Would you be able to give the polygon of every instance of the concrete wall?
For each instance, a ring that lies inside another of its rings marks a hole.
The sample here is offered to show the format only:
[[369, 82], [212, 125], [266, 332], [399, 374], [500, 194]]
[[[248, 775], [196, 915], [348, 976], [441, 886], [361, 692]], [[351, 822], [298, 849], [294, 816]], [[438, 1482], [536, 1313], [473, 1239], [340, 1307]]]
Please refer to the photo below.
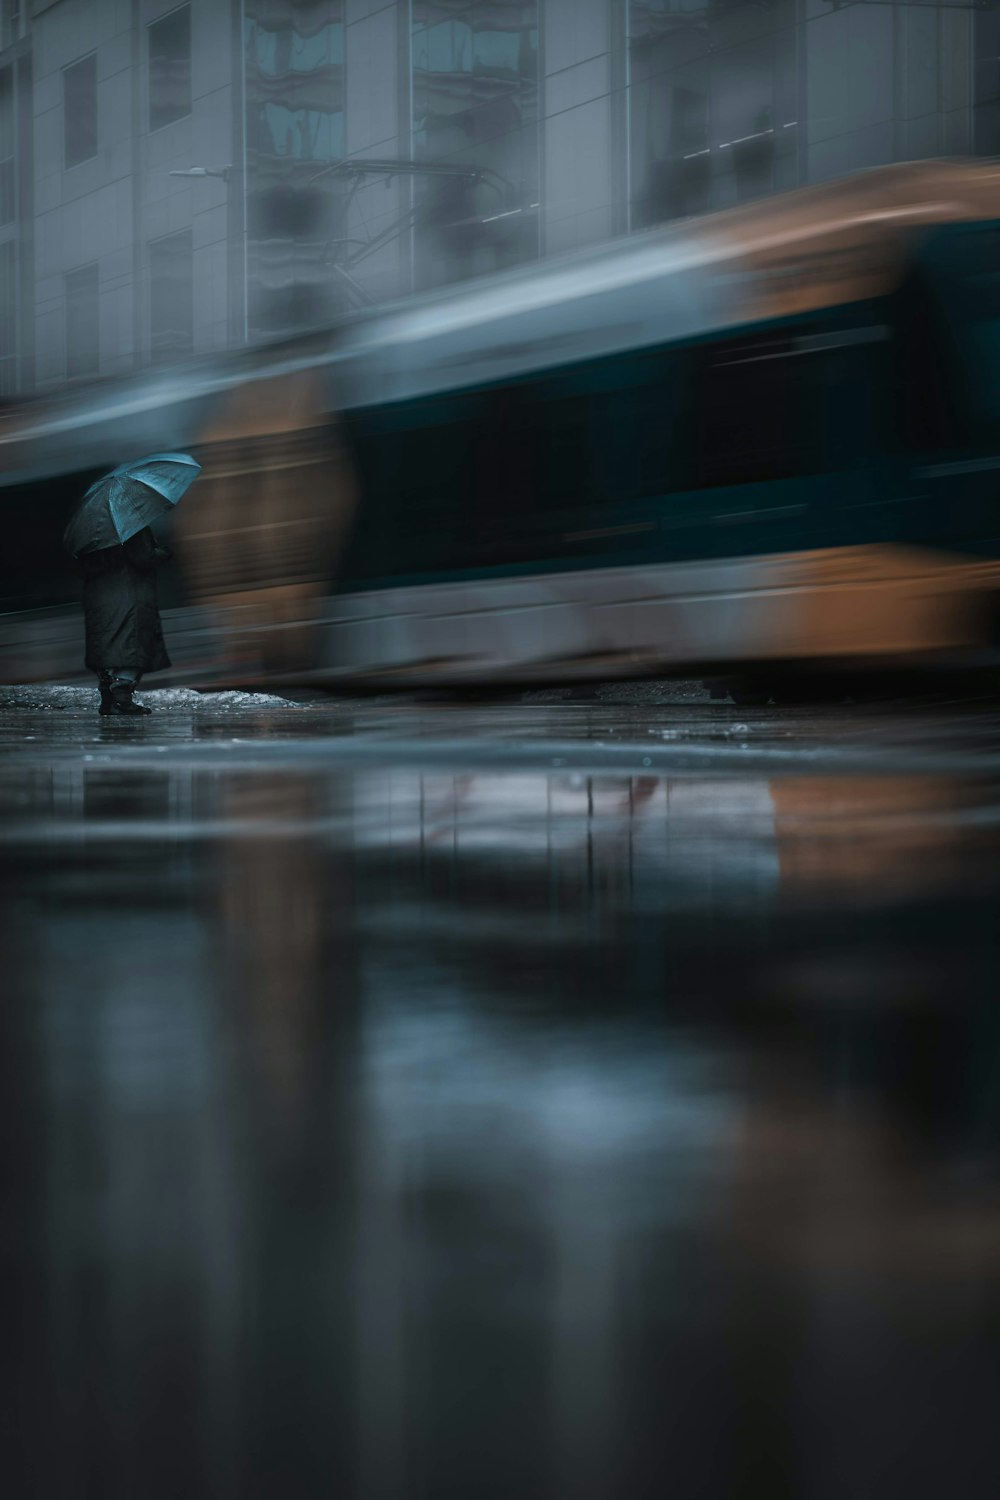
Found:
[[[98, 261], [102, 369], [111, 372], [131, 367], [134, 321], [132, 179], [135, 157], [132, 127], [131, 6], [124, 0], [64, 0], [35, 17], [33, 29], [36, 294], [36, 378], [39, 385], [63, 379], [66, 365], [65, 340], [64, 274], [79, 266]], [[98, 89], [98, 150], [95, 157], [68, 170], [64, 169], [63, 68], [96, 50]]]
[[558, 252], [610, 236], [614, 230], [613, 142], [616, 138], [612, 111], [623, 104], [620, 96], [613, 96], [613, 28], [617, 12], [611, 0], [542, 0], [542, 241], [544, 253]]
[[[92, 261], [98, 263], [100, 372], [123, 374], [148, 353], [148, 241], [190, 227], [194, 246], [196, 351], [224, 347], [228, 341], [227, 289], [228, 201], [226, 183], [217, 179], [189, 181], [169, 177], [171, 168], [228, 164], [235, 156], [232, 137], [232, 22], [228, 3], [192, 4], [192, 115], [154, 132], [149, 132], [145, 26], [176, 7], [167, 0], [62, 0], [38, 13], [33, 21], [36, 249], [36, 378], [39, 386], [64, 379], [66, 366], [64, 275]], [[95, 157], [68, 170], [64, 169], [63, 69], [92, 51], [97, 57], [98, 152]], [[196, 160], [207, 148], [214, 154], [212, 163]]]
[[805, 168], [807, 181], [820, 181], [865, 167], [935, 155], [965, 153], [971, 149], [971, 24], [969, 12], [947, 14], [939, 9], [894, 8], [856, 5], [834, 11], [824, 0], [805, 0], [805, 26], [801, 28], [807, 137]]

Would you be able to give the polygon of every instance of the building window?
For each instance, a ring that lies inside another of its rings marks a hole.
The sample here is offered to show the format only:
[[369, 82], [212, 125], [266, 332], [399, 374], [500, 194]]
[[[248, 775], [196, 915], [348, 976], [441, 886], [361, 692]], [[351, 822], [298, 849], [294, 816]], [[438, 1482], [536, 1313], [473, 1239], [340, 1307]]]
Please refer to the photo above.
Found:
[[191, 114], [191, 40], [190, 5], [184, 5], [149, 26], [149, 129], [153, 131]]
[[191, 230], [187, 230], [152, 242], [149, 246], [150, 278], [150, 357], [155, 361], [188, 354], [193, 350], [193, 259]]
[[420, 214], [416, 237], [417, 282], [424, 286], [440, 284], [534, 258], [538, 252], [538, 0], [495, 0], [484, 6], [461, 0], [412, 0], [413, 118], [413, 157], [435, 167], [434, 173], [414, 180]]
[[778, 0], [761, 7], [710, 5], [707, 0], [629, 0], [631, 219], [636, 228], [745, 201], [797, 185], [798, 135], [794, 0]]
[[93, 158], [97, 154], [98, 140], [96, 54], [91, 54], [63, 70], [64, 120], [64, 162], [67, 169]]
[[16, 216], [16, 162], [14, 76], [12, 67], [0, 70], [0, 225], [10, 224]]
[[70, 379], [95, 375], [98, 371], [99, 361], [98, 265], [94, 263], [67, 274], [65, 280], [66, 374]]
[[340, 218], [341, 184], [331, 173], [317, 179], [317, 172], [345, 155], [343, 0], [244, 0], [244, 47], [246, 102], [248, 265], [249, 276], [248, 319], [250, 337], [273, 336], [316, 325], [337, 311], [332, 298], [331, 246], [344, 243], [347, 232]]

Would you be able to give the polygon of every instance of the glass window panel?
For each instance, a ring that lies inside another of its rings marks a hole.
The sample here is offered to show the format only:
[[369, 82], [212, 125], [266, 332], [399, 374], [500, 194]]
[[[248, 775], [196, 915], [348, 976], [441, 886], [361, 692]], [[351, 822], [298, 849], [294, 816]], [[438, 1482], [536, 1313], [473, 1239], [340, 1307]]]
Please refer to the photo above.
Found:
[[281, 103], [265, 103], [253, 116], [252, 149], [269, 156], [309, 162], [335, 160], [343, 155], [343, 118], [322, 110], [290, 109]]
[[503, 0], [474, 5], [455, 0], [415, 0], [412, 7], [413, 123], [414, 153], [418, 159], [468, 168], [468, 175], [416, 177], [415, 192], [421, 213], [416, 232], [417, 278], [421, 285], [439, 284], [533, 258], [538, 251], [538, 3]]
[[66, 372], [68, 377], [75, 378], [96, 374], [99, 367], [99, 330], [98, 267], [96, 263], [67, 274], [65, 280], [66, 336]]
[[342, 27], [328, 22], [311, 35], [303, 35], [294, 30], [290, 21], [282, 21], [278, 26], [270, 26], [250, 17], [248, 21], [246, 42], [249, 61], [262, 76], [274, 78], [291, 73], [307, 73], [343, 63], [343, 44]]
[[249, 326], [254, 335], [284, 333], [325, 318], [331, 278], [328, 246], [343, 231], [335, 216], [342, 185], [331, 175], [315, 181], [317, 169], [345, 155], [344, 80], [344, 29], [342, 0], [245, 0], [244, 38], [248, 188]]
[[96, 55], [91, 54], [63, 70], [64, 116], [64, 159], [66, 168], [70, 168], [92, 158], [97, 154], [98, 140]]
[[692, 487], [705, 488], [765, 482], [821, 472], [830, 465], [824, 425], [830, 412], [829, 390], [837, 384], [836, 369], [846, 369], [849, 379], [862, 379], [861, 365], [870, 363], [872, 346], [864, 343], [848, 349], [846, 359], [836, 351], [802, 352], [802, 345], [778, 334], [764, 333], [706, 347], [693, 355], [695, 414], [692, 430]]
[[192, 236], [189, 230], [149, 243], [150, 273], [150, 353], [153, 361], [190, 353], [193, 348], [193, 297]]
[[296, 5], [287, 0], [248, 0], [245, 30], [248, 146], [252, 153], [319, 164], [340, 158], [344, 152], [342, 7], [338, 0], [318, 0]]
[[149, 129], [155, 130], [191, 114], [191, 37], [190, 6], [184, 5], [148, 27], [149, 63]]
[[426, 28], [417, 33], [415, 40], [414, 66], [423, 70], [439, 73], [466, 73], [471, 71], [473, 52], [471, 28], [468, 23], [459, 21], [446, 21]]
[[768, 7], [714, 5], [702, 0], [632, 0], [629, 7], [631, 184], [632, 222], [639, 227], [755, 198], [798, 182], [794, 0], [776, 0]]

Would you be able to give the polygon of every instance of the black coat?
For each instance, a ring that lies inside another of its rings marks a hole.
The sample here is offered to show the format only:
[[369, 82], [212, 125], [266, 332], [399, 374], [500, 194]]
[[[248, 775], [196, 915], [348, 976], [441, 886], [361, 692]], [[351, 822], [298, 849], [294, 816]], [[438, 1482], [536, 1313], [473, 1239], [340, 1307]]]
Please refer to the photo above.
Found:
[[85, 665], [92, 671], [124, 671], [143, 673], [160, 670], [171, 665], [165, 646], [157, 600], [155, 567], [170, 554], [157, 545], [148, 527], [122, 545], [80, 555], [79, 562], [84, 577], [83, 600], [86, 634]]

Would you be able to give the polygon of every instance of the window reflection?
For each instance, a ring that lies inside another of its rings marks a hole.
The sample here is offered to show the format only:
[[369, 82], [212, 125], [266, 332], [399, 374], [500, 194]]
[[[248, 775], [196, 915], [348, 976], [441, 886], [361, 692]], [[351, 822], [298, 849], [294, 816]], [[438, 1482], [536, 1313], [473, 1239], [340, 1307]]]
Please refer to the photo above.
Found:
[[277, 27], [251, 18], [248, 22], [248, 49], [252, 50], [259, 73], [266, 77], [279, 77], [289, 73], [310, 72], [343, 63], [343, 41], [342, 26], [331, 21], [324, 23], [311, 35], [295, 30], [283, 21]]
[[320, 321], [331, 315], [326, 247], [338, 232], [336, 185], [331, 177], [312, 183], [317, 169], [345, 155], [343, 0], [247, 0], [244, 26], [248, 195], [248, 319], [251, 336], [282, 334]]
[[343, 76], [343, 31], [338, 0], [318, 0], [312, 5], [268, 5], [266, 17], [248, 16], [246, 22], [248, 149], [267, 155], [323, 163], [344, 155]]
[[254, 134], [248, 141], [248, 150], [281, 158], [288, 158], [311, 162], [336, 160], [343, 155], [342, 117], [335, 117], [326, 111], [307, 109], [292, 109], [281, 103], [264, 103], [253, 120]]
[[629, 0], [631, 180], [632, 223], [638, 227], [733, 204], [796, 185], [798, 178], [794, 0], [775, 0], [766, 7], [697, 0]]
[[418, 282], [433, 286], [535, 257], [538, 250], [538, 1], [496, 0], [489, 4], [473, 4], [466, 0], [412, 0], [413, 118], [414, 153], [418, 160], [470, 168], [470, 174], [417, 179], [415, 188], [422, 210], [416, 238]]

